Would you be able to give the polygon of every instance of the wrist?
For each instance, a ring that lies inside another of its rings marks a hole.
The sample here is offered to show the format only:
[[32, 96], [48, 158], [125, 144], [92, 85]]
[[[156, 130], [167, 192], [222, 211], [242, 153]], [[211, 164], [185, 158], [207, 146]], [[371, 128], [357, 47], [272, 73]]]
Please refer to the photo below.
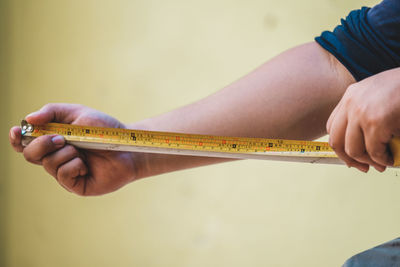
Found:
[[147, 165], [148, 159], [148, 153], [136, 152], [131, 152], [130, 154], [130, 158], [132, 166], [134, 166], [134, 173], [132, 181], [133, 181], [150, 176], [151, 176], [148, 171], [148, 163]]
[[[137, 152], [131, 152], [130, 154], [131, 164], [134, 166], [135, 172], [133, 180], [136, 180], [147, 177], [152, 176], [152, 175], [149, 170], [149, 158], [152, 154], [151, 153]], [[145, 130], [149, 129], [144, 125], [139, 122], [134, 122], [136, 123], [131, 123], [123, 124], [125, 129]]]

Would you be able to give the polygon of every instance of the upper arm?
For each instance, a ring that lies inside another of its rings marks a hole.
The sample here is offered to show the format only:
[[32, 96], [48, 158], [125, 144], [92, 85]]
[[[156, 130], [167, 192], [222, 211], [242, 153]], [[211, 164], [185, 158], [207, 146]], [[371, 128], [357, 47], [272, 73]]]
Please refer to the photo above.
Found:
[[349, 70], [357, 81], [389, 69], [400, 67], [400, 1], [396, 0], [385, 0], [371, 9], [366, 7], [351, 12], [332, 32], [326, 31], [316, 38], [317, 42], [328, 51]]

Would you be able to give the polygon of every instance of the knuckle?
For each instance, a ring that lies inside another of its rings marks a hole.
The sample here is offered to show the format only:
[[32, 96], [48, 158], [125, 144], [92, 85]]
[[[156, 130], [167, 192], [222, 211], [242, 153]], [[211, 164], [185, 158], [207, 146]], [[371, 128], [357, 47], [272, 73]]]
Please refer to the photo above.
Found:
[[68, 177], [67, 172], [67, 168], [64, 167], [66, 166], [62, 166], [58, 168], [57, 173], [57, 178], [60, 182], [61, 181], [67, 178]]
[[25, 159], [27, 161], [31, 163], [38, 164], [39, 161], [40, 163], [41, 158], [38, 158], [35, 152], [34, 154], [33, 151], [30, 149], [24, 149], [23, 152], [22, 152]]
[[358, 150], [350, 148], [345, 148], [345, 153], [352, 158], [360, 158], [364, 155], [363, 151]]
[[34, 160], [31, 153], [29, 153], [26, 149], [23, 151], [23, 155], [26, 161], [33, 163], [34, 161]]
[[377, 120], [375, 116], [367, 116], [367, 118], [365, 120], [366, 126], [370, 128], [375, 126], [377, 122]]
[[78, 151], [74, 146], [70, 145], [66, 145], [65, 148], [64, 147], [66, 153], [72, 157], [77, 157], [79, 156], [79, 152]]
[[386, 152], [383, 150], [375, 148], [372, 148], [368, 150], [368, 154], [373, 161], [378, 162], [385, 162], [386, 160]]
[[61, 166], [58, 170], [57, 174], [57, 178], [60, 180], [69, 179], [67, 178], [71, 176], [69, 175], [70, 171], [65, 166]]
[[45, 156], [47, 157], [43, 157], [41, 161], [42, 162], [42, 166], [44, 167], [46, 171], [50, 173], [50, 174], [56, 178], [57, 178], [57, 171], [58, 167], [56, 163], [55, 163], [53, 158], [49, 156]]
[[384, 116], [381, 114], [377, 112], [375, 112], [372, 114], [371, 115], [370, 111], [364, 111], [365, 122], [366, 126], [370, 128], [373, 128], [378, 127], [379, 124], [384, 120]]
[[347, 107], [351, 105], [353, 101], [353, 100], [350, 94], [346, 94], [348, 95], [345, 95], [343, 101], [345, 106]]
[[57, 174], [58, 178], [63, 179], [68, 179], [76, 177], [79, 175], [79, 168], [76, 166], [61, 166], [59, 169]]
[[355, 105], [352, 110], [352, 114], [350, 115], [354, 115], [358, 117], [358, 118], [362, 116], [366, 113], [365, 110], [365, 108], [361, 105]]
[[357, 108], [358, 108], [358, 112], [359, 110], [360, 115], [367, 116], [371, 114], [371, 110], [368, 104], [363, 102], [360, 102]]
[[46, 156], [42, 158], [42, 163], [43, 165], [46, 169], [52, 166], [53, 164], [52, 165], [52, 161], [51, 157]]
[[384, 157], [385, 152], [380, 150], [373, 150], [369, 152], [369, 156], [370, 154], [371, 158], [376, 158], [374, 159], [378, 158], [380, 159], [380, 158]]

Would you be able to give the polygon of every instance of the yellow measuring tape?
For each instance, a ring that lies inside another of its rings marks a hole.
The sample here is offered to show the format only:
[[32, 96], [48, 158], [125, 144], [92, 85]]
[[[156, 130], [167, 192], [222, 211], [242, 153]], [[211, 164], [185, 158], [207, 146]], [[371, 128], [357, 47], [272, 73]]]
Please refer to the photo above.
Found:
[[[234, 137], [190, 134], [137, 130], [81, 126], [67, 124], [51, 123], [43, 125], [32, 125], [23, 120], [21, 124], [23, 139], [23, 144], [26, 145], [34, 138], [44, 135], [62, 135], [68, 143], [80, 148], [89, 149], [155, 153], [198, 156], [245, 159], [262, 159], [286, 161], [300, 162], [319, 163], [342, 164], [343, 163], [336, 155], [330, 146], [325, 142], [291, 140], [256, 138]], [[400, 140], [396, 138], [391, 143], [391, 149], [395, 159], [395, 166], [400, 165]]]

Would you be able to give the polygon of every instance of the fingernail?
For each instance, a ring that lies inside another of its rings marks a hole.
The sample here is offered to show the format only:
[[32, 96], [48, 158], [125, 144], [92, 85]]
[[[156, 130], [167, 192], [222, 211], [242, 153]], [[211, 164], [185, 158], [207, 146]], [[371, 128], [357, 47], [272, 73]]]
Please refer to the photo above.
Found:
[[62, 136], [59, 135], [54, 137], [50, 140], [56, 145], [63, 145], [65, 141], [63, 137], [63, 136]]

